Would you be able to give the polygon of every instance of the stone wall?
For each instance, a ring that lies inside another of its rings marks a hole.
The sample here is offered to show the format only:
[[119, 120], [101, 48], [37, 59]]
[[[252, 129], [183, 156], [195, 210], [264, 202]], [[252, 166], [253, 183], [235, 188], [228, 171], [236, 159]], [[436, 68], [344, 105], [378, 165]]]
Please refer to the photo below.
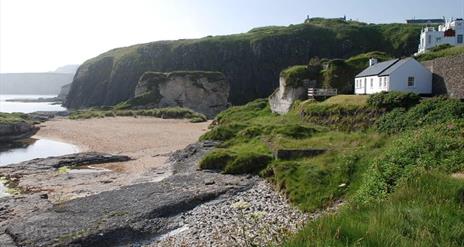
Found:
[[438, 95], [447, 95], [450, 97], [455, 98], [464, 99], [464, 54], [456, 56], [450, 57], [438, 58], [430, 61], [422, 62], [428, 69], [432, 71], [433, 75], [433, 94]]

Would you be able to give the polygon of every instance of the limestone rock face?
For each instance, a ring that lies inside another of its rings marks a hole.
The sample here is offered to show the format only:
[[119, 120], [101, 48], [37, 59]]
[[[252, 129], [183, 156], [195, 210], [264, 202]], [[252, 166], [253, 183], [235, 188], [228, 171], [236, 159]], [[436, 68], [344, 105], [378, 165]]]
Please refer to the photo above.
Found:
[[63, 86], [62, 86], [60, 91], [57, 97], [60, 100], [64, 102], [66, 99], [67, 95], [68, 95], [71, 88], [71, 84], [67, 84]]
[[176, 106], [188, 108], [200, 113], [204, 114], [210, 118], [227, 108], [229, 104], [228, 101], [230, 87], [228, 82], [222, 73], [216, 72], [194, 71], [188, 71], [184, 72], [174, 72], [168, 73], [148, 72], [144, 73], [137, 84], [132, 102], [135, 102], [161, 108], [164, 107], [174, 107]]
[[280, 114], [285, 114], [289, 111], [291, 106], [295, 100], [303, 100], [307, 99], [307, 91], [309, 86], [309, 82], [297, 86], [289, 85], [284, 77], [280, 77], [279, 86], [269, 98], [269, 102], [272, 112]]

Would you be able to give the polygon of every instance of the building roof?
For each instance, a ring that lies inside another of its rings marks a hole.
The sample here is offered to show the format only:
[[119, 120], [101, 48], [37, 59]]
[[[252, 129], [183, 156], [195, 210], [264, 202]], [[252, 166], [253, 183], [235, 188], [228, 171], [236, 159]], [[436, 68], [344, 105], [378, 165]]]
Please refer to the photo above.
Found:
[[443, 19], [410, 19], [405, 21], [409, 24], [444, 24], [445, 22], [445, 20]]
[[381, 73], [380, 76], [387, 76], [389, 75], [404, 64], [414, 58], [406, 58], [398, 61], [388, 68]]
[[378, 63], [367, 68], [356, 76], [356, 78], [361, 77], [373, 76], [382, 74], [382, 73], [388, 69], [400, 60], [398, 59], [395, 59], [387, 61], [379, 63]]
[[375, 76], [387, 76], [394, 72], [397, 69], [403, 65], [407, 62], [414, 59], [415, 58], [408, 57], [410, 58], [400, 59], [395, 59], [379, 63], [376, 64], [367, 68], [356, 76], [356, 78], [362, 77]]

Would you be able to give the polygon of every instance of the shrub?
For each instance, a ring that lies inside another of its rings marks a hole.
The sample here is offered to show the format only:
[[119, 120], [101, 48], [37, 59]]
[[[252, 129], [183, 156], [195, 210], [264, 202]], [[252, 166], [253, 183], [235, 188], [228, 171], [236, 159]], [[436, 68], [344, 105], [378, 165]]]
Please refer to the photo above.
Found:
[[404, 109], [396, 109], [382, 116], [376, 123], [376, 129], [381, 132], [388, 133], [395, 133], [406, 130], [420, 127], [431, 124], [436, 124], [445, 123], [452, 120], [464, 118], [464, 103], [454, 99], [449, 99], [442, 97], [437, 97], [422, 101], [421, 103], [412, 108], [407, 111]]
[[367, 101], [368, 105], [374, 107], [374, 108], [392, 110], [392, 109], [401, 107], [404, 108], [409, 108], [414, 106], [418, 104], [420, 100], [420, 96], [416, 94], [412, 93], [392, 92], [382, 92], [380, 93], [374, 94], [369, 97]]
[[410, 175], [418, 168], [422, 168], [426, 170], [436, 170], [447, 173], [455, 172], [464, 169], [464, 122], [461, 120], [438, 125], [433, 125], [414, 131], [407, 132], [400, 137], [395, 141], [385, 150], [384, 155], [373, 161], [372, 166], [366, 175], [365, 182], [361, 188], [357, 197], [359, 201], [366, 202], [375, 199], [382, 199], [389, 193], [393, 192], [401, 179], [406, 179], [414, 176]]

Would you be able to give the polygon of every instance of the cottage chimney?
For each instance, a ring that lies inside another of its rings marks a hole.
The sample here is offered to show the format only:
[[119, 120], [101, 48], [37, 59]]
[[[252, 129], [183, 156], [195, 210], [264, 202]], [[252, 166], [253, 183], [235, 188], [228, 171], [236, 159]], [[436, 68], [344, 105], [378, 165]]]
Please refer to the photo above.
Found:
[[378, 60], [376, 58], [372, 58], [370, 59], [369, 60], [369, 67], [370, 67], [378, 63]]

